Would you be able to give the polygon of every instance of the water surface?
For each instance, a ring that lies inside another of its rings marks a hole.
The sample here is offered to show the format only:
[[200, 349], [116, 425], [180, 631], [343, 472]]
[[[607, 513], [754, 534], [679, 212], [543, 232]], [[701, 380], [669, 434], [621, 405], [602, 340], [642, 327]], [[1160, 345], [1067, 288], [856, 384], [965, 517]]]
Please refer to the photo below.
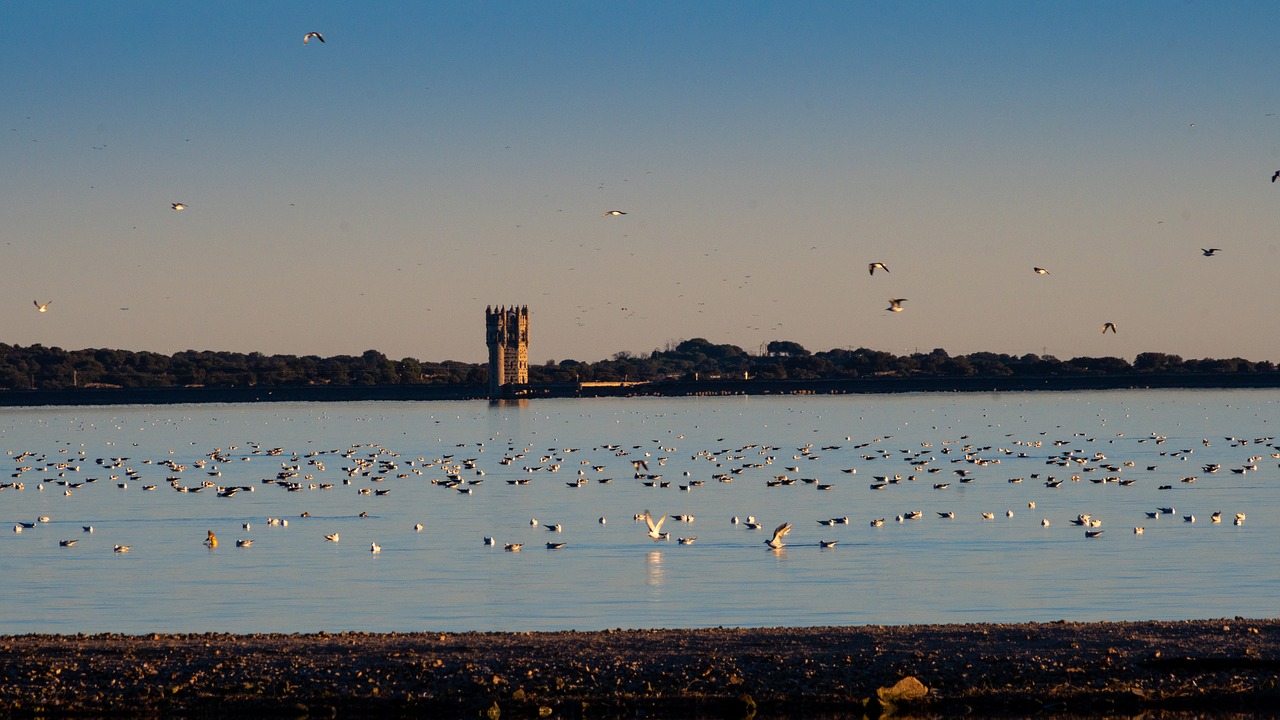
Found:
[[[481, 402], [217, 405], [6, 409], [0, 412], [0, 447], [23, 489], [0, 489], [0, 633], [85, 632], [514, 630], [1149, 619], [1276, 615], [1280, 586], [1275, 516], [1280, 508], [1280, 461], [1272, 457], [1280, 391], [1252, 390], [549, 400], [500, 407]], [[693, 522], [665, 521], [673, 539], [654, 543], [634, 514], [693, 515]], [[253, 486], [229, 498], [172, 490], [170, 476], [181, 486]], [[786, 549], [773, 553], [762, 544], [772, 527], [793, 522]], [[1103, 537], [1088, 540], [1070, 521], [1083, 513], [1102, 520]], [[348, 476], [356, 458], [395, 461], [397, 468]], [[445, 464], [475, 461], [458, 472], [471, 494], [445, 487]], [[646, 487], [633, 475], [641, 459], [671, 487]], [[264, 482], [297, 468], [300, 492]], [[827, 491], [805, 482], [769, 487], [780, 474], [833, 486]], [[876, 476], [903, 479], [881, 490], [869, 489]], [[755, 517], [767, 529], [751, 531], [733, 518]], [[1067, 451], [1086, 463], [1046, 464]], [[222, 540], [215, 550], [201, 544], [210, 529]], [[846, 515], [849, 525], [822, 526], [816, 521]], [[186, 466], [179, 474], [157, 464], [167, 459]], [[1157, 507], [1173, 507], [1175, 515], [1147, 518]], [[16, 534], [15, 523], [51, 519]], [[914, 509], [924, 512], [921, 520], [895, 520]], [[287, 518], [288, 527], [268, 527], [268, 517]], [[521, 552], [504, 552], [505, 543], [524, 543]]]

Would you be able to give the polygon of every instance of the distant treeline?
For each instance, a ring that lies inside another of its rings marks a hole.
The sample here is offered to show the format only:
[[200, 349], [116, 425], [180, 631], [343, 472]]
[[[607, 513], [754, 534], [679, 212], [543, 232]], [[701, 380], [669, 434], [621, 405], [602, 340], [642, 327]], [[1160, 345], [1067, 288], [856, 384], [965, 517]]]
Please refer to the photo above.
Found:
[[[786, 380], [851, 379], [869, 377], [1058, 377], [1166, 373], [1238, 373], [1275, 372], [1275, 364], [1238, 358], [1186, 360], [1176, 355], [1152, 352], [1139, 354], [1132, 362], [1116, 357], [1077, 357], [1065, 361], [1049, 355], [1012, 355], [984, 352], [952, 356], [942, 349], [902, 356], [866, 348], [833, 350], [813, 353], [791, 341], [770, 341], [764, 354], [751, 354], [736, 346], [695, 338], [641, 356], [622, 351], [601, 362], [561, 360], [530, 367], [530, 384], [549, 383], [735, 379]], [[183, 350], [172, 355], [109, 349], [66, 350], [38, 345], [25, 347], [0, 344], [0, 390], [55, 390], [76, 387], [269, 387], [326, 385], [475, 384], [488, 382], [487, 365], [453, 361], [431, 362], [408, 358], [393, 360], [372, 349], [358, 356], [323, 357]]]

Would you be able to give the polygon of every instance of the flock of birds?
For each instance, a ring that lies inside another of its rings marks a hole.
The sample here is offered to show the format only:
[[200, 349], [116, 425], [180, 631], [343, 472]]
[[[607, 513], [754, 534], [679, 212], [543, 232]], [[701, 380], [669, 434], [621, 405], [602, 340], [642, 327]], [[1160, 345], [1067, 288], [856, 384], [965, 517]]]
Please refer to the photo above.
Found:
[[[778, 446], [757, 443], [693, 452], [685, 461], [679, 448], [655, 441], [650, 445], [602, 444], [588, 450], [565, 448], [537, 452], [530, 446], [508, 445], [493, 467], [480, 466], [485, 443], [462, 444], [433, 458], [406, 459], [375, 442], [336, 450], [296, 453], [252, 443], [246, 452], [233, 445], [180, 461], [174, 456], [134, 461], [127, 457], [98, 457], [90, 461], [85, 451], [60, 450], [55, 456], [32, 450], [8, 453], [14, 463], [9, 482], [0, 483], [0, 492], [29, 492], [28, 481], [35, 480], [34, 492], [57, 491], [68, 497], [95, 487], [113, 486], [122, 492], [136, 485], [146, 494], [166, 485], [171, 492], [189, 495], [207, 493], [228, 500], [266, 486], [290, 493], [354, 490], [356, 496], [386, 497], [402, 483], [427, 484], [443, 491], [467, 495], [482, 491], [489, 472], [512, 489], [535, 484], [535, 478], [564, 472], [569, 490], [615, 482], [608, 470], [624, 467], [637, 487], [703, 493], [718, 485], [756, 481], [768, 488], [810, 487], [817, 491], [841, 490], [850, 503], [857, 486], [802, 475], [802, 465], [830, 453], [841, 463], [840, 472], [849, 476], [874, 466], [891, 466], [882, 475], [873, 475], [866, 491], [880, 496], [904, 485], [930, 489], [942, 503], [952, 482], [968, 486], [1007, 462], [1025, 470], [1028, 463], [1042, 463], [1048, 470], [1001, 478], [1008, 485], [1040, 484], [1047, 494], [1080, 482], [1129, 488], [1141, 480], [1140, 459], [1148, 477], [1166, 480], [1157, 490], [1173, 490], [1175, 481], [1150, 461], [1156, 456], [1185, 468], [1195, 448], [1147, 451], [1129, 461], [1079, 449], [1098, 440], [1078, 432], [1068, 439], [1015, 439], [1008, 434], [1004, 446], [976, 445], [967, 435], [913, 448], [886, 449], [889, 435], [853, 445], [801, 446], [788, 453]], [[1258, 471], [1265, 453], [1280, 460], [1280, 447], [1271, 436], [1248, 439], [1229, 437], [1224, 440], [1248, 458], [1227, 471], [1238, 476]], [[653, 543], [669, 541], [672, 533], [663, 529], [668, 520], [691, 528], [696, 518], [690, 513], [656, 515], [648, 509], [631, 515]], [[243, 462], [270, 458], [280, 466], [255, 484], [229, 484], [223, 472], [243, 478], [264, 474]], [[1092, 512], [1079, 512], [1069, 519], [1092, 539], [1103, 535], [1102, 520]], [[549, 551], [565, 548], [564, 525], [530, 518], [528, 527], [543, 527], [557, 536], [544, 544]], [[772, 551], [782, 551], [793, 528], [792, 522], [778, 523], [763, 544]], [[1198, 516], [1164, 505], [1145, 512], [1147, 521], [1180, 516], [1184, 523], [1197, 523]], [[894, 516], [896, 524], [909, 524], [927, 518], [922, 509], [909, 509]], [[729, 524], [751, 530], [767, 529], [755, 516], [732, 517]], [[12, 529], [19, 534], [52, 522], [47, 515], [32, 521], [18, 521]], [[821, 528], [851, 525], [849, 516], [815, 518]], [[1202, 463], [1198, 474], [1209, 476], [1224, 470], [1222, 463]], [[1131, 442], [1163, 446], [1168, 438], [1154, 434]], [[1177, 485], [1190, 488], [1200, 477], [1179, 472]], [[340, 543], [339, 531], [317, 533], [317, 541]], [[958, 515], [950, 508], [934, 511], [938, 520], [954, 521]], [[220, 547], [216, 533], [209, 529], [203, 543], [212, 550]], [[665, 479], [666, 466], [684, 467], [677, 480]], [[979, 514], [982, 522], [995, 521], [998, 510], [990, 507]], [[267, 526], [288, 527], [288, 518], [267, 517]], [[111, 546], [116, 554], [128, 553], [134, 545], [123, 542]], [[698, 537], [688, 534], [676, 537], [678, 545], [692, 545]], [[824, 549], [836, 547], [837, 539], [821, 538], [815, 544]], [[505, 551], [519, 552], [525, 542], [500, 543]], [[1206, 516], [1215, 525], [1226, 517], [1219, 508]], [[871, 528], [885, 527], [887, 516], [869, 518]], [[245, 536], [253, 529], [251, 517], [239, 527]], [[242, 536], [233, 545], [249, 548], [253, 540]], [[75, 547], [79, 539], [63, 538], [60, 547]], [[483, 536], [484, 546], [500, 545], [493, 536]], [[1243, 525], [1246, 514], [1237, 511], [1233, 524]], [[377, 555], [383, 548], [373, 539], [369, 551]], [[426, 526], [418, 521], [411, 530], [421, 534]], [[1023, 498], [1028, 509], [1036, 509], [1036, 500]], [[1144, 534], [1144, 525], [1133, 525], [1133, 534]], [[81, 525], [83, 533], [93, 534], [93, 525]], [[1011, 520], [1015, 512], [1008, 508], [1001, 513]], [[164, 483], [146, 476], [164, 474]], [[1039, 524], [1049, 528], [1051, 519], [1044, 517]], [[458, 457], [474, 450], [475, 457]]]
[[[889, 306], [884, 310], [894, 313], [898, 313], [904, 310], [902, 303], [906, 302], [908, 298], [889, 298]], [[885, 263], [877, 261], [868, 263], [869, 274], [874, 277], [877, 269], [889, 274], [889, 269]], [[1109, 332], [1116, 334], [1117, 330], [1116, 323], [1108, 321], [1102, 325], [1102, 334]], [[1212, 257], [1222, 250], [1219, 248], [1201, 248], [1203, 257]], [[1036, 266], [1032, 271], [1038, 275], [1051, 275], [1048, 269]], [[1275, 178], [1280, 175], [1280, 170], [1274, 175], [1271, 182], [1275, 182]], [[614, 214], [625, 214], [614, 211]]]

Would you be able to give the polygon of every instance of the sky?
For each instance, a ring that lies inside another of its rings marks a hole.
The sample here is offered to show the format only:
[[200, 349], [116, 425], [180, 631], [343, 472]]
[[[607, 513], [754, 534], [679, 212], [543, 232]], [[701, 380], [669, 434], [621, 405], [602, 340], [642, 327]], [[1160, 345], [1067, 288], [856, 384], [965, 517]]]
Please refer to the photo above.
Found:
[[[528, 305], [531, 363], [642, 354], [697, 337], [757, 352], [770, 340], [796, 341], [811, 351], [863, 347], [900, 354], [932, 351], [1126, 357], [1144, 352], [1280, 361], [1280, 181], [1280, 62], [1274, 48], [1280, 5], [1273, 2], [598, 2], [58, 2], [14, 0], [0, 8], [0, 163], [0, 343], [173, 352], [203, 350], [327, 356], [377, 350], [395, 359], [483, 361], [485, 306]], [[887, 312], [889, 298], [907, 298], [900, 313]]]

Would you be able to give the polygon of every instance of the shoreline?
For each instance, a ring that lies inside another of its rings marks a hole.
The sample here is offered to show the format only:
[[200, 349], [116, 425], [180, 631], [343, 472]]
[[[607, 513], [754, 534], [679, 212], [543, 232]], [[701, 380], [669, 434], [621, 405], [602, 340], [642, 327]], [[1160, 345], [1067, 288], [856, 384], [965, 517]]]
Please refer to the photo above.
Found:
[[487, 384], [320, 385], [296, 386], [89, 388], [50, 390], [0, 390], [0, 407], [201, 404], [226, 403], [471, 400], [511, 400], [613, 397], [686, 397], [770, 395], [818, 395], [924, 393], [981, 393], [1098, 390], [1166, 389], [1280, 389], [1280, 372], [1256, 372], [1248, 373], [1133, 373], [1109, 375], [972, 377], [874, 377], [832, 380], [742, 380], [724, 379], [693, 381], [671, 380], [640, 383], [557, 383], [509, 387], [506, 398], [489, 399]]
[[[1011, 623], [900, 626], [535, 632], [104, 635], [21, 635], [0, 637], [0, 715], [13, 718], [57, 715], [341, 717], [360, 715], [534, 718], [714, 717], [749, 718], [976, 715], [1014, 717], [1038, 714], [1072, 716], [1153, 711], [1276, 716], [1280, 705], [1280, 620], [1234, 618], [1186, 621]], [[884, 692], [897, 684], [903, 696]]]

